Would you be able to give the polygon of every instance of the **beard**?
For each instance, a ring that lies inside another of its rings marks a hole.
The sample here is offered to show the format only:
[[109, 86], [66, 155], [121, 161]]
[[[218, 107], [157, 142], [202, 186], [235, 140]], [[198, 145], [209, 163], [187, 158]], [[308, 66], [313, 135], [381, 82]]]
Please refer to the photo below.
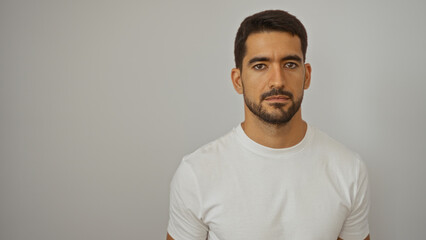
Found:
[[[261, 95], [261, 99], [259, 105], [249, 99], [243, 91], [244, 99], [245, 103], [248, 108], [253, 114], [266, 123], [274, 125], [282, 125], [288, 123], [293, 117], [300, 108], [303, 98], [303, 90], [301, 96], [301, 97], [295, 100], [292, 93], [281, 89], [272, 89], [272, 90]], [[262, 101], [271, 96], [275, 96], [276, 95], [283, 95], [288, 97], [291, 103], [273, 103], [269, 105], [277, 111], [272, 112], [272, 111], [268, 112], [262, 105]], [[284, 105], [290, 104], [287, 111], [284, 109]]]

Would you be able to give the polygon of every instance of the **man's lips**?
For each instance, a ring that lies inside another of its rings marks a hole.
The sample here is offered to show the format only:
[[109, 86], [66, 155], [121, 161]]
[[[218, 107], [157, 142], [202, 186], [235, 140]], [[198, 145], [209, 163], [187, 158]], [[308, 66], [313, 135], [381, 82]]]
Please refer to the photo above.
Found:
[[267, 101], [286, 101], [290, 99], [288, 96], [280, 95], [273, 95], [275, 96], [270, 96], [264, 99]]

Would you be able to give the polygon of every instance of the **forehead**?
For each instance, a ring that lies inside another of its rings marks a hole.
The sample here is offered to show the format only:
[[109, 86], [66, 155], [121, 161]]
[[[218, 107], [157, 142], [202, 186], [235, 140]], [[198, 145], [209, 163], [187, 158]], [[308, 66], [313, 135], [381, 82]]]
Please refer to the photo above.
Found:
[[250, 34], [246, 41], [246, 53], [243, 61], [251, 58], [255, 56], [263, 56], [272, 58], [277, 57], [281, 58], [287, 55], [299, 55], [303, 60], [303, 55], [301, 47], [301, 42], [299, 37], [286, 32], [271, 31], [269, 32], [262, 32]]

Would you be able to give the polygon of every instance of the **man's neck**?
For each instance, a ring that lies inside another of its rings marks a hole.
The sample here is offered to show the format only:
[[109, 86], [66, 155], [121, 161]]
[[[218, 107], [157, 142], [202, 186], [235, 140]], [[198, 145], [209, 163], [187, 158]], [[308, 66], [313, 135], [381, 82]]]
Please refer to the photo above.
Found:
[[295, 145], [299, 143], [304, 137], [306, 133], [307, 129], [307, 123], [302, 120], [300, 110], [299, 108], [299, 112], [295, 114], [291, 120], [285, 124], [276, 125], [267, 123], [263, 121], [256, 117], [252, 117], [246, 118], [244, 122], [241, 125], [244, 131], [249, 138], [258, 143], [264, 146], [272, 148], [287, 148]]

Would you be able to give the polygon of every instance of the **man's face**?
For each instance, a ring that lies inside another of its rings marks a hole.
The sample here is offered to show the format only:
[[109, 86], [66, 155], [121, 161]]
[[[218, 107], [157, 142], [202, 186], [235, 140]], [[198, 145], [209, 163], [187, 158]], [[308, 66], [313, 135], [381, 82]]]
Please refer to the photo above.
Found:
[[245, 107], [252, 113], [247, 116], [254, 116], [267, 123], [278, 125], [286, 123], [292, 119], [295, 114], [299, 112], [300, 107], [303, 97], [304, 89], [308, 89], [310, 82], [310, 76], [311, 68], [309, 64], [304, 64], [300, 41], [299, 37], [290, 34], [285, 32], [272, 31], [270, 32], [262, 32], [249, 35], [246, 42], [246, 54], [243, 59], [242, 70], [237, 69], [233, 69], [232, 76], [235, 89], [244, 95]]

